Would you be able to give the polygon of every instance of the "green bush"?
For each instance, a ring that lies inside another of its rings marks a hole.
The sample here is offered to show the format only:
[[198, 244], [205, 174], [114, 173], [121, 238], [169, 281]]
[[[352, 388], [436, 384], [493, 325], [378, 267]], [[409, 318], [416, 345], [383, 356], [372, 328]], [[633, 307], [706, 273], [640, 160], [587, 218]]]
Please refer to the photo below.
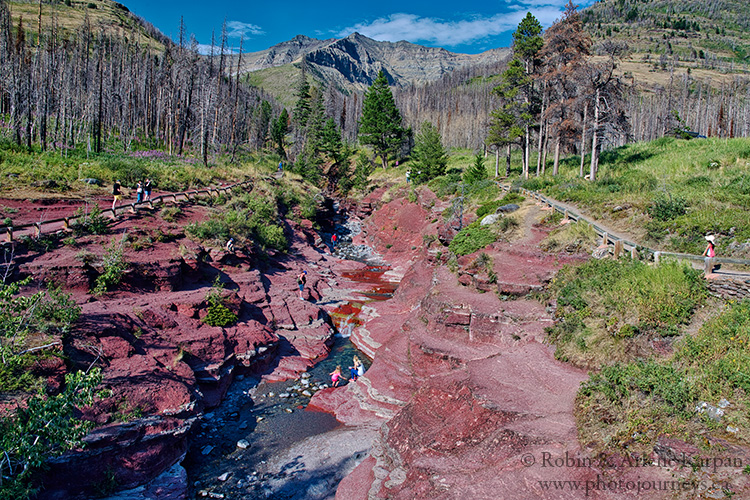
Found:
[[203, 322], [211, 326], [218, 327], [224, 327], [232, 325], [237, 322], [237, 316], [224, 305], [221, 293], [223, 286], [218, 276], [206, 296], [206, 300], [208, 303], [208, 308], [207, 315], [203, 318]]
[[649, 214], [655, 219], [661, 221], [668, 221], [683, 215], [687, 212], [687, 202], [683, 198], [677, 197], [674, 198], [662, 196], [655, 199], [649, 209]]
[[496, 235], [490, 227], [486, 226], [481, 226], [477, 221], [462, 229], [449, 244], [449, 249], [458, 256], [469, 254], [481, 249], [496, 241]]
[[278, 214], [275, 201], [255, 194], [246, 194], [232, 199], [219, 211], [213, 214], [208, 220], [198, 223], [191, 223], [185, 228], [188, 234], [202, 241], [213, 241], [221, 245], [231, 237], [238, 239], [252, 238], [263, 250], [271, 248], [281, 251], [286, 251], [288, 244]]
[[74, 214], [75, 220], [72, 226], [77, 235], [91, 234], [100, 235], [108, 233], [110, 228], [110, 220], [102, 215], [102, 209], [96, 204], [92, 204], [90, 210], [88, 204], [84, 207], [80, 207]]
[[123, 255], [122, 243], [117, 243], [116, 241], [112, 241], [102, 260], [102, 273], [96, 278], [95, 287], [92, 292], [98, 296], [103, 294], [108, 291], [113, 287], [121, 283], [125, 272], [129, 266]]

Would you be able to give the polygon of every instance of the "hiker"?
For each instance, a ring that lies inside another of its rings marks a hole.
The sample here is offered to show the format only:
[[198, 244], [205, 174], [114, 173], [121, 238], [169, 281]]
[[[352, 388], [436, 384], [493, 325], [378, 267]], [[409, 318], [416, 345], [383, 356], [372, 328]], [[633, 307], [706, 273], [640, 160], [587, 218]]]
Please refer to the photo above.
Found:
[[306, 278], [307, 272], [308, 271], [304, 270], [297, 276], [297, 282], [299, 289], [299, 298], [304, 301], [303, 292], [306, 282]]
[[352, 381], [356, 381], [358, 377], [358, 370], [356, 366], [351, 366], [349, 367], [350, 373], [350, 380]]
[[278, 167], [278, 172], [282, 172], [283, 170], [283, 161], [280, 161]]
[[113, 190], [112, 191], [114, 199], [112, 204], [113, 216], [114, 214], [116, 205], [122, 198], [121, 185], [119, 180], [116, 180], [113, 186]]
[[141, 180], [137, 182], [136, 190], [137, 198], [136, 203], [141, 203], [143, 200], [143, 186]]
[[715, 256], [715, 237], [712, 235], [707, 235], [705, 238], [708, 243], [707, 246], [702, 255], [706, 257], [705, 260], [705, 270], [706, 274], [713, 272], [713, 260]]
[[331, 242], [332, 250], [335, 250], [336, 243], [337, 241], [337, 237], [336, 233], [333, 233], [331, 237]]
[[341, 372], [341, 367], [342, 366], [338, 365], [333, 372], [330, 373], [332, 384], [333, 387], [337, 387], [343, 378]]
[[235, 239], [231, 238], [227, 241], [226, 247], [226, 251], [229, 252], [234, 253], [235, 248], [234, 247], [234, 240]]
[[411, 175], [411, 171], [409, 170], [407, 170], [405, 176], [406, 176], [406, 180], [407, 184], [411, 182], [411, 178], [410, 180]]
[[144, 201], [150, 201], [151, 197], [152, 185], [151, 181], [148, 177], [145, 181], [144, 188]]

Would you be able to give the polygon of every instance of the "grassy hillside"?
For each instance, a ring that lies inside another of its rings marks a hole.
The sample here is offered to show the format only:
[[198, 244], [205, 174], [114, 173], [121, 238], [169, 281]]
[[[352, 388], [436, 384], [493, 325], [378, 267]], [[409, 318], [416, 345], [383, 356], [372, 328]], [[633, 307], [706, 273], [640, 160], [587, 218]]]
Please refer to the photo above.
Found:
[[[87, 18], [90, 24], [92, 32], [96, 34], [102, 28], [106, 34], [122, 37], [132, 42], [136, 42], [149, 47], [156, 51], [163, 50], [166, 38], [152, 26], [131, 13], [127, 7], [119, 3], [108, 0], [56, 0], [42, 2], [42, 31], [49, 30], [54, 19], [65, 37], [74, 37]], [[8, 5], [14, 27], [18, 25], [19, 19], [23, 18], [23, 26], [28, 34], [37, 35], [39, 30], [39, 2], [8, 1]]]
[[583, 11], [583, 19], [587, 29], [595, 41], [614, 40], [625, 42], [631, 52], [621, 68], [625, 74], [634, 77], [637, 82], [664, 84], [668, 78], [669, 66], [674, 63], [678, 67], [692, 68], [692, 77], [706, 81], [721, 81], [725, 79], [722, 75], [750, 74], [750, 10], [744, 0], [717, 0], [710, 2], [699, 0], [656, 0], [645, 2], [641, 0], [602, 0]]
[[281, 104], [288, 108], [292, 108], [296, 102], [295, 91], [294, 85], [299, 81], [301, 70], [296, 66], [292, 64], [255, 71], [247, 73], [245, 81], [251, 85], [261, 88], [268, 93]]
[[750, 139], [698, 139], [689, 141], [666, 137], [647, 143], [636, 143], [602, 153], [598, 182], [591, 183], [578, 177], [580, 157], [566, 159], [558, 177], [533, 178], [523, 183], [524, 187], [540, 190], [559, 200], [573, 203], [617, 229], [632, 233], [637, 240], [659, 248], [700, 254], [705, 244], [704, 235], [710, 232], [717, 235], [719, 254], [750, 259], [750, 219], [746, 216], [750, 205]]

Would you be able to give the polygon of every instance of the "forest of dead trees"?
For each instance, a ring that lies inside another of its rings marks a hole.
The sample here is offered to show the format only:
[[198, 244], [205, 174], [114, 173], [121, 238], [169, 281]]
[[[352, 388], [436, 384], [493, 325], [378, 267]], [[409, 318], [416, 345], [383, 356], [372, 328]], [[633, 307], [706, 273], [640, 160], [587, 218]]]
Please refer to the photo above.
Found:
[[[0, 0], [0, 133], [21, 146], [60, 151], [83, 146], [93, 151], [103, 151], [104, 145], [124, 151], [156, 148], [178, 155], [187, 150], [205, 161], [216, 152], [233, 152], [240, 146], [254, 150], [271, 146], [271, 125], [281, 114], [281, 106], [260, 90], [244, 85], [235, 68], [229, 67], [224, 33], [214, 45], [213, 57], [198, 56], [196, 41], [181, 28], [175, 44], [162, 37], [163, 52], [138, 43], [138, 37], [122, 38], [84, 22], [74, 35], [63, 34], [54, 15], [40, 17], [38, 31], [24, 29], [25, 24], [38, 22], [34, 18], [12, 23], [7, 0]], [[750, 85], [747, 78], [726, 78], [713, 82], [694, 80], [686, 70], [669, 65], [664, 70], [668, 85], [644, 87], [613, 72], [618, 85], [617, 106], [613, 106], [614, 97], [600, 96], [610, 116], [593, 125], [595, 89], [582, 99], [569, 78], [552, 74], [553, 64], [546, 63], [534, 75], [539, 102], [525, 140], [545, 158], [546, 154], [590, 152], [595, 137], [599, 148], [615, 147], [631, 141], [651, 140], [683, 129], [714, 137], [750, 136]], [[500, 84], [508, 63], [497, 64], [456, 70], [425, 86], [394, 87], [394, 97], [407, 126], [416, 131], [425, 120], [436, 126], [446, 147], [468, 148], [477, 151], [487, 149], [493, 113], [504, 104], [496, 89]], [[344, 140], [352, 145], [357, 141], [363, 94], [342, 92], [331, 87], [318, 90], [323, 96], [325, 114], [334, 121]], [[291, 162], [304, 149], [290, 115], [287, 153]], [[591, 52], [600, 55], [607, 51], [604, 43], [591, 47]], [[508, 147], [522, 149], [524, 140], [515, 140]], [[610, 54], [613, 66], [617, 64], [616, 54]]]
[[63, 151], [84, 144], [93, 151], [102, 151], [105, 143], [130, 151], [135, 141], [142, 143], [139, 147], [165, 148], [169, 153], [180, 154], [187, 148], [200, 153], [204, 161], [211, 152], [232, 150], [243, 143], [260, 149], [265, 141], [273, 109], [268, 98], [259, 91], [240, 84], [227, 64], [225, 34], [215, 48], [216, 57], [198, 56], [195, 39], [187, 37], [181, 26], [179, 42], [172, 43], [165, 39], [164, 50], [156, 54], [149, 46], [104, 32], [86, 20], [73, 36], [62, 36], [55, 16], [40, 16], [40, 34], [26, 31], [24, 23], [36, 21], [21, 19], [13, 26], [7, 2], [0, 0], [0, 110], [4, 134], [21, 146]]

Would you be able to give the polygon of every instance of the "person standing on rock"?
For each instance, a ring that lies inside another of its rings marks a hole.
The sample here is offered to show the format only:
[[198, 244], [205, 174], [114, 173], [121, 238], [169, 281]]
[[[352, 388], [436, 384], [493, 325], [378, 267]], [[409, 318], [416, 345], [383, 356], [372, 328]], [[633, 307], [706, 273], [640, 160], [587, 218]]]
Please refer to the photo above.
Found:
[[299, 289], [299, 298], [304, 301], [303, 293], [306, 282], [306, 278], [307, 272], [308, 271], [304, 270], [297, 276], [297, 282]]

